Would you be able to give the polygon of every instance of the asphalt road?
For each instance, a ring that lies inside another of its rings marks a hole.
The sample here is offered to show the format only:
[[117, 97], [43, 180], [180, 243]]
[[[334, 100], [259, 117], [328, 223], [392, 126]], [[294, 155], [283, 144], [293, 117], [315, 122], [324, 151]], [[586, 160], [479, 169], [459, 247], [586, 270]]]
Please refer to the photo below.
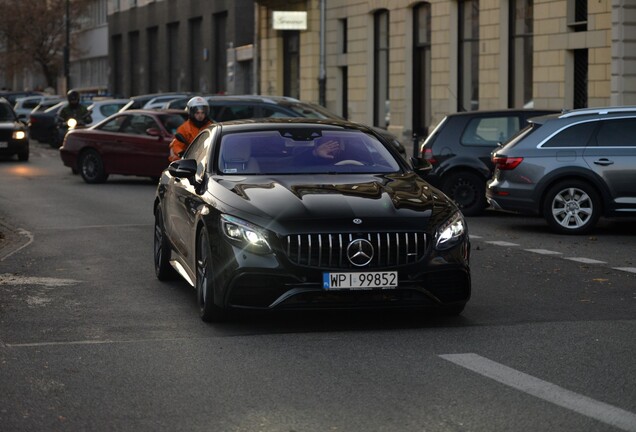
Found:
[[34, 142], [30, 162], [0, 161], [0, 219], [5, 237], [0, 243], [0, 431], [58, 430], [225, 431], [636, 431], [636, 232], [634, 221], [604, 221], [593, 235], [577, 237], [551, 235], [541, 219], [495, 213], [468, 219], [472, 242], [473, 297], [461, 317], [448, 318], [425, 314], [361, 313], [244, 314], [228, 324], [208, 325], [198, 319], [194, 292], [182, 281], [163, 283], [155, 280], [152, 263], [152, 203], [155, 187], [151, 180], [114, 176], [103, 185], [89, 185], [62, 166], [56, 151]]

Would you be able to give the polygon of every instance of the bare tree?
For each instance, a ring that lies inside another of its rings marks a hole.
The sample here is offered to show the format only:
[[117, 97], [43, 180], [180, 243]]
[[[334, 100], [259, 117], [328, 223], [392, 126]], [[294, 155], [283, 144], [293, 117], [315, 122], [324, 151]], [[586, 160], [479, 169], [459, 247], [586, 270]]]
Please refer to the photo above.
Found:
[[[4, 12], [0, 24], [0, 38], [4, 51], [0, 47], [0, 63], [4, 64], [6, 77], [11, 77], [25, 69], [34, 68], [39, 68], [46, 80], [48, 86], [55, 87], [57, 79], [63, 69], [64, 51], [66, 44], [66, 8], [67, 0], [0, 0], [0, 7]], [[86, 11], [87, 0], [69, 0], [71, 31], [78, 28], [78, 17]]]

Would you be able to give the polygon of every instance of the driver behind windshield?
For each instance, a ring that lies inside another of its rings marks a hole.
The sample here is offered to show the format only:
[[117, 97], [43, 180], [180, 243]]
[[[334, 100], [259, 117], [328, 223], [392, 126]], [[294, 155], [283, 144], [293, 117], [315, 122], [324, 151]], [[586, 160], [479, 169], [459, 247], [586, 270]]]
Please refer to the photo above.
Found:
[[303, 151], [294, 158], [294, 162], [303, 165], [309, 165], [332, 164], [336, 163], [342, 159], [344, 149], [344, 145], [339, 138], [329, 137], [325, 137], [315, 140], [314, 146], [313, 146]]

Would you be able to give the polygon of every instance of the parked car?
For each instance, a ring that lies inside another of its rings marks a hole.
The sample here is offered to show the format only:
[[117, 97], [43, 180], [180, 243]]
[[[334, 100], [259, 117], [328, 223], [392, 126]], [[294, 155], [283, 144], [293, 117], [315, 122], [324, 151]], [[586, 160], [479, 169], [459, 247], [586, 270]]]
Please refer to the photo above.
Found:
[[160, 93], [146, 94], [134, 96], [130, 98], [129, 102], [120, 109], [120, 111], [124, 111], [132, 109], [140, 109], [144, 108], [145, 104], [155, 98], [161, 96], [171, 96], [175, 98], [183, 95], [183, 92], [166, 92], [164, 93]]
[[558, 112], [553, 110], [523, 109], [507, 109], [505, 110], [477, 111], [454, 113], [445, 116], [426, 139], [421, 147], [421, 155], [434, 167], [426, 174], [426, 180], [443, 191], [456, 202], [466, 216], [481, 215], [487, 204], [485, 194], [486, 183], [492, 175], [494, 168], [490, 158], [490, 153], [500, 143], [505, 141], [525, 126], [530, 117]]
[[7, 90], [5, 91], [0, 91], [0, 96], [9, 102], [13, 106], [18, 98], [30, 96], [40, 96], [44, 94], [36, 91], [15, 91]]
[[14, 106], [14, 110], [19, 119], [27, 121], [30, 114], [37, 106], [46, 101], [51, 102], [51, 106], [52, 105], [61, 101], [65, 99], [57, 96], [36, 95], [38, 96], [30, 96], [22, 97], [17, 99]]
[[[205, 96], [210, 106], [210, 117], [218, 122], [242, 119], [261, 118], [279, 118], [298, 117], [320, 119], [326, 119], [343, 120], [343, 118], [331, 112], [320, 105], [301, 101], [293, 98], [281, 96], [239, 95], [235, 96]], [[396, 136], [384, 129], [377, 127], [371, 127], [375, 132], [381, 135], [397, 148], [402, 155], [406, 157], [405, 149]]]
[[573, 110], [562, 114], [545, 116], [532, 119], [530, 125], [492, 154], [492, 160], [496, 167], [492, 180], [488, 183], [487, 198], [494, 208], [530, 214], [542, 214], [550, 227], [558, 233], [575, 234], [587, 233], [595, 226], [600, 216], [636, 216], [636, 107], [610, 107]]
[[68, 132], [60, 149], [60, 155], [64, 165], [70, 167], [73, 172], [79, 172], [86, 183], [100, 183], [106, 181], [110, 174], [145, 176], [157, 179], [168, 164], [169, 145], [177, 128], [188, 118], [184, 111], [130, 110], [122, 113], [117, 113], [101, 123], [84, 129], [76, 129]]
[[118, 112], [125, 105], [130, 102], [130, 99], [102, 99], [100, 100], [93, 100], [91, 104], [88, 108], [91, 112], [92, 119], [93, 121], [88, 125], [91, 126], [97, 124], [105, 119]]
[[[471, 295], [469, 260], [470, 246], [466, 224], [456, 205], [442, 193], [428, 185], [388, 142], [367, 127], [346, 121], [289, 118], [216, 123], [201, 132], [180, 160], [171, 163], [160, 179], [154, 206], [155, 222], [154, 254], [156, 276], [163, 281], [177, 272], [195, 289], [201, 318], [205, 321], [222, 321], [233, 308], [268, 310], [334, 308], [435, 308], [450, 314], [460, 314]], [[323, 159], [321, 149], [332, 145], [336, 140], [340, 153], [331, 153], [334, 159]]]
[[177, 98], [184, 99], [188, 99], [193, 96], [189, 94], [162, 94], [151, 99], [144, 104], [143, 109], [162, 109], [164, 104], [172, 100]]
[[11, 104], [5, 99], [0, 97], [0, 155], [5, 156], [10, 156], [17, 155], [19, 161], [28, 161], [29, 157], [29, 135], [27, 126], [23, 122], [19, 120], [13, 109]]
[[63, 107], [67, 105], [67, 101], [64, 100], [49, 107], [42, 111], [35, 109], [29, 116], [28, 126], [30, 132], [31, 138], [43, 143], [49, 143], [53, 142], [57, 133], [56, 121], [58, 114]]

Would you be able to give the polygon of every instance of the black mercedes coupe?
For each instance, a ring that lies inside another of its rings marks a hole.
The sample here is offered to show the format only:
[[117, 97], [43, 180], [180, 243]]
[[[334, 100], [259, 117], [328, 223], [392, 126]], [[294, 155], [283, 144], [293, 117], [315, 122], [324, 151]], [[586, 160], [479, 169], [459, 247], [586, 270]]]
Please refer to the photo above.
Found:
[[453, 201], [424, 181], [417, 172], [426, 169], [427, 163], [413, 159], [407, 163], [389, 142], [368, 127], [344, 121], [297, 119], [273, 119], [217, 123], [201, 132], [180, 160], [174, 162], [162, 173], [155, 199], [154, 261], [156, 276], [161, 280], [168, 280], [178, 273], [196, 289], [200, 315], [204, 321], [223, 321], [233, 309], [285, 310], [296, 309], [434, 308], [453, 315], [461, 313], [472, 293], [469, 263], [470, 245], [466, 222]]

